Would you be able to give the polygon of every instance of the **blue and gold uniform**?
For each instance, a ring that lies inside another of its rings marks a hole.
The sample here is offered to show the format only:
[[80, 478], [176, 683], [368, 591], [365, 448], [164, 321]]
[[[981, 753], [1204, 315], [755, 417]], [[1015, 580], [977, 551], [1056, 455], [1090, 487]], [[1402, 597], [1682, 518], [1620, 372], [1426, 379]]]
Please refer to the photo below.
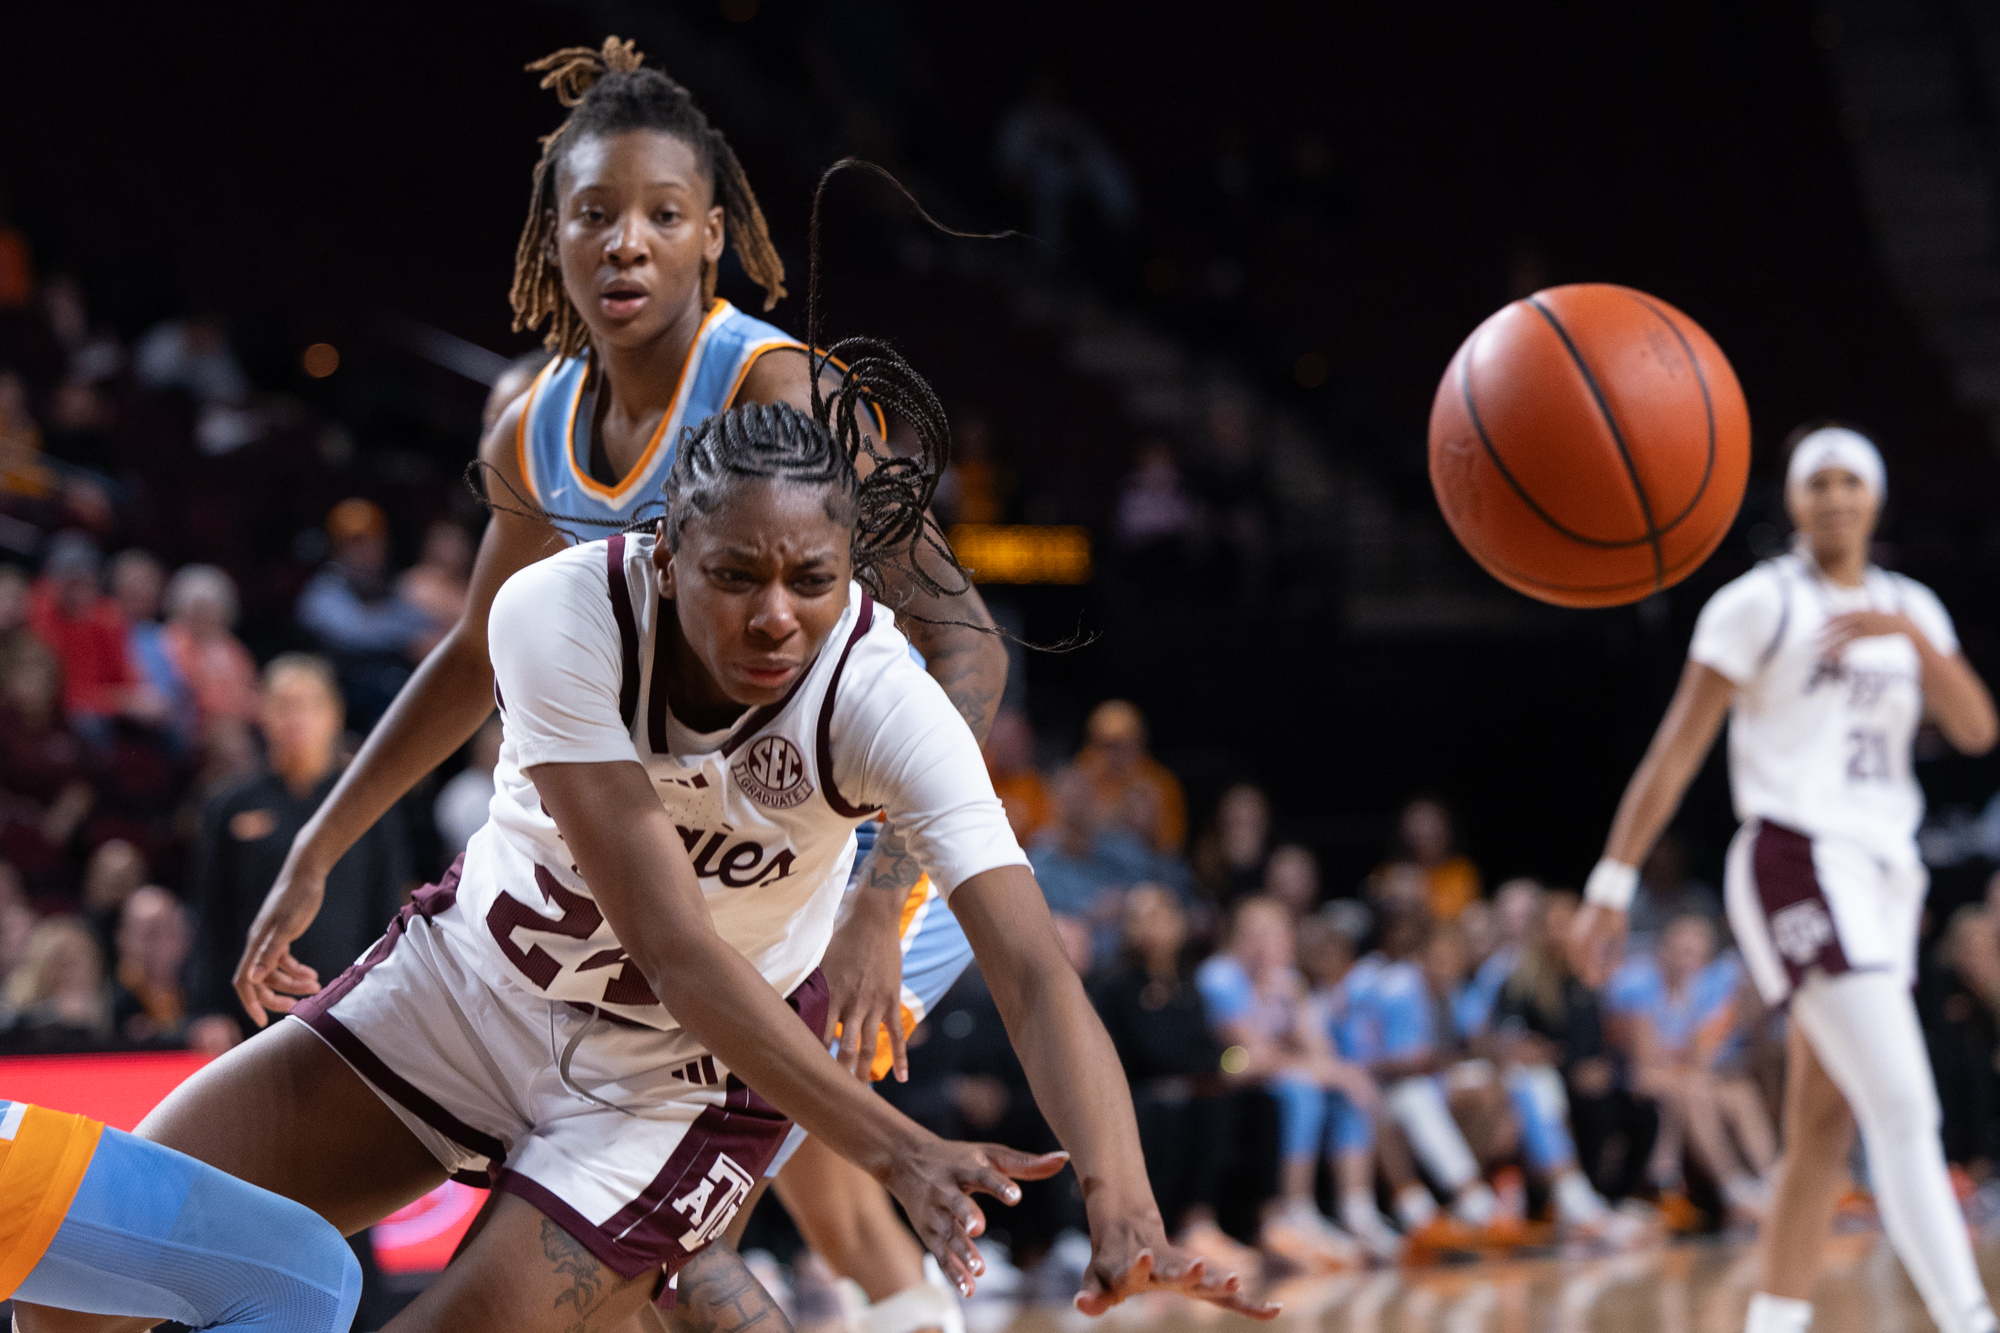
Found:
[[725, 300], [714, 301], [695, 336], [671, 403], [636, 465], [614, 484], [592, 475], [589, 418], [585, 403], [592, 393], [589, 356], [560, 358], [542, 369], [530, 390], [516, 432], [517, 461], [533, 502], [554, 516], [592, 521], [589, 531], [565, 531], [570, 542], [592, 540], [644, 516], [643, 508], [657, 506], [681, 433], [731, 406], [750, 370], [765, 353], [780, 349], [803, 349], [804, 345], [773, 325], [744, 313]]

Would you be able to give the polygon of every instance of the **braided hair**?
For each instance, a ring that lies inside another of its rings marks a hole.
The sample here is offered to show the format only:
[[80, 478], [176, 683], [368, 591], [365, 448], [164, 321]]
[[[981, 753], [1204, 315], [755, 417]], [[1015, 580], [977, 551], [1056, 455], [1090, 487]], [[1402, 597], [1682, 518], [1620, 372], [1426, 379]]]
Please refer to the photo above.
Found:
[[[766, 311], [785, 295], [783, 264], [772, 244], [764, 216], [738, 159], [721, 131], [712, 126], [687, 89], [658, 69], [645, 68], [633, 42], [608, 36], [600, 49], [574, 47], [561, 49], [525, 67], [543, 74], [540, 87], [554, 90], [561, 104], [574, 110], [556, 131], [542, 140], [543, 152], [534, 170], [530, 210], [518, 245], [511, 297], [516, 332], [548, 325], [544, 344], [559, 357], [579, 355], [588, 343], [587, 327], [564, 289], [560, 269], [551, 252], [557, 213], [557, 179], [564, 154], [581, 139], [631, 130], [657, 130], [681, 139], [695, 154], [724, 213], [727, 232], [749, 276], [764, 289]], [[717, 274], [713, 266], [704, 264], [701, 289], [704, 306], [713, 302]]]

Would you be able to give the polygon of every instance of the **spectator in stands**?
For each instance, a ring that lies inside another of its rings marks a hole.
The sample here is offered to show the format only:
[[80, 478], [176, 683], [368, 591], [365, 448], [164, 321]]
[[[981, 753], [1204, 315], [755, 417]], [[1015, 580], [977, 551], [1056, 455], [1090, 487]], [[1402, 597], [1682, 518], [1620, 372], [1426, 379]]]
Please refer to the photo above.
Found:
[[43, 284], [43, 309], [48, 328], [64, 354], [63, 379], [66, 385], [92, 385], [115, 377], [125, 368], [126, 352], [113, 331], [92, 323], [82, 285], [69, 275], [60, 274], [49, 277]]
[[1196, 879], [1213, 902], [1226, 907], [1241, 896], [1258, 891], [1264, 881], [1266, 863], [1270, 855], [1270, 806], [1264, 791], [1251, 783], [1237, 783], [1225, 790], [1218, 804], [1213, 828], [1202, 840], [1195, 853]]
[[431, 627], [418, 636], [411, 651], [413, 657], [421, 660], [459, 619], [465, 608], [474, 556], [473, 542], [462, 525], [446, 518], [432, 523], [427, 529], [418, 562], [396, 579], [396, 597], [428, 618]]
[[1222, 1085], [1221, 1047], [1212, 1034], [1200, 992], [1185, 966], [1188, 920], [1176, 896], [1163, 886], [1141, 883], [1126, 894], [1119, 959], [1092, 988], [1092, 1000], [1111, 1037], [1131, 1086], [1149, 1178], [1169, 1229], [1182, 1247], [1238, 1273], [1254, 1273], [1261, 1264], [1256, 1254], [1227, 1236], [1215, 1221], [1218, 1195], [1233, 1158], [1235, 1103]]
[[1726, 1063], [1737, 1032], [1743, 970], [1733, 958], [1716, 958], [1714, 927], [1702, 916], [1683, 916], [1667, 925], [1651, 968], [1623, 969], [1611, 986], [1613, 1001], [1633, 1016], [1633, 1086], [1660, 1106], [1662, 1126], [1650, 1169], [1663, 1193], [1684, 1194], [1680, 1158], [1684, 1143], [1715, 1180], [1730, 1211], [1747, 1220], [1759, 1220], [1770, 1205], [1769, 1174], [1778, 1154], [1769, 1112], [1753, 1084]]
[[1719, 925], [1723, 918], [1722, 902], [1713, 887], [1688, 875], [1684, 850], [1680, 837], [1670, 830], [1662, 834], [1642, 868], [1629, 919], [1629, 946], [1643, 951], [1651, 948], [1669, 923], [1679, 916], [1696, 915]]
[[1026, 97], [1003, 113], [996, 130], [995, 161], [1002, 181], [1024, 196], [1028, 204], [1031, 234], [1040, 242], [1038, 252], [1052, 263], [1068, 249], [1072, 205], [1079, 200], [1092, 204], [1107, 224], [1120, 231], [1131, 228], [1137, 216], [1137, 201], [1129, 171], [1094, 124], [1067, 103], [1051, 77], [1038, 78]]
[[39, 426], [30, 412], [25, 378], [12, 369], [0, 368], [0, 493], [34, 499], [45, 497], [53, 490], [54, 481], [42, 459], [43, 437]]
[[1053, 783], [1055, 822], [1028, 850], [1030, 863], [1052, 911], [1089, 922], [1105, 957], [1115, 945], [1117, 923], [1122, 912], [1122, 892], [1133, 884], [1150, 878], [1155, 857], [1139, 839], [1121, 828], [1099, 825], [1089, 777], [1075, 767], [1058, 774]]
[[1195, 487], [1207, 513], [1209, 531], [1241, 593], [1259, 591], [1270, 560], [1272, 524], [1268, 488], [1258, 456], [1250, 404], [1233, 394], [1220, 394], [1209, 404], [1205, 445], [1192, 470]]
[[301, 592], [295, 612], [298, 620], [336, 664], [348, 713], [358, 731], [369, 730], [407, 679], [412, 665], [438, 628], [424, 612], [393, 593], [388, 576], [389, 534], [387, 519], [380, 507], [367, 499], [351, 498], [333, 507], [326, 524], [332, 555]]
[[1996, 1024], [1996, 1004], [2000, 1004], [2000, 936], [1990, 905], [1967, 905], [1955, 910], [1919, 979], [1918, 1000], [1942, 1109], [1942, 1131], [1947, 1160], [1966, 1168], [1976, 1180], [1988, 1177], [2000, 1152], [2000, 1086], [1996, 1086], [1995, 1057], [2000, 1048], [2000, 1024]]
[[111, 1039], [111, 1012], [102, 956], [96, 941], [86, 926], [71, 917], [49, 917], [38, 922], [30, 929], [22, 960], [8, 979], [6, 998], [13, 1019], [0, 1037], [0, 1049], [12, 1053], [61, 1053], [89, 1050]]
[[182, 391], [199, 404], [217, 403], [236, 404], [248, 399], [251, 383], [231, 348], [228, 322], [216, 315], [204, 315], [186, 319], [171, 319], [155, 325], [140, 338], [135, 351], [135, 369], [138, 380], [146, 388], [157, 391]]
[[25, 647], [42, 645], [28, 625], [30, 596], [28, 580], [18, 567], [10, 564], [0, 564], [0, 665], [4, 665]]
[[1215, 1034], [1225, 1044], [1224, 1069], [1259, 1082], [1277, 1101], [1280, 1148], [1280, 1180], [1276, 1196], [1266, 1208], [1259, 1234], [1259, 1246], [1287, 1263], [1310, 1272], [1352, 1266], [1361, 1256], [1354, 1240], [1320, 1213], [1312, 1195], [1312, 1178], [1329, 1112], [1328, 1091], [1337, 1084], [1363, 1103], [1373, 1095], [1362, 1091], [1362, 1071], [1335, 1058], [1308, 1035], [1311, 1020], [1305, 984], [1295, 965], [1295, 938], [1291, 914], [1282, 904], [1260, 895], [1239, 899], [1232, 913], [1227, 946], [1196, 969], [1196, 981]]
[[54, 909], [73, 907], [69, 857], [74, 839], [97, 800], [88, 779], [87, 752], [60, 712], [61, 670], [52, 652], [36, 642], [0, 665], [0, 854], [19, 870], [34, 897]]
[[444, 784], [434, 804], [433, 817], [444, 852], [450, 858], [463, 853], [471, 836], [487, 821], [490, 803], [495, 791], [494, 775], [502, 738], [501, 722], [497, 716], [488, 720], [466, 745], [466, 766]]
[[1034, 735], [1025, 715], [1016, 709], [1001, 708], [982, 748], [988, 771], [1018, 842], [1027, 847], [1049, 824], [1054, 811], [1048, 787], [1034, 763]]
[[116, 966], [111, 1019], [117, 1036], [125, 1042], [139, 1045], [177, 1043], [185, 1032], [187, 1011], [184, 972], [190, 949], [190, 934], [185, 910], [178, 899], [159, 886], [144, 886], [128, 897], [122, 907], [116, 939]]
[[40, 580], [30, 595], [29, 626], [55, 653], [61, 665], [63, 709], [73, 726], [92, 744], [108, 744], [112, 719], [121, 715], [156, 721], [165, 718], [166, 699], [148, 687], [135, 670], [128, 654], [125, 627], [117, 604], [100, 591], [101, 560], [95, 544], [78, 532], [63, 532], [51, 542]]
[[1138, 709], [1124, 700], [1110, 700], [1098, 705], [1088, 717], [1086, 744], [1076, 757], [1076, 767], [1090, 779], [1099, 822], [1121, 824], [1142, 838], [1157, 852], [1178, 856], [1186, 842], [1186, 800], [1179, 780], [1147, 752], [1145, 723]]
[[1455, 850], [1453, 821], [1447, 808], [1435, 798], [1419, 797], [1406, 804], [1399, 820], [1400, 854], [1424, 872], [1430, 913], [1440, 922], [1449, 922], [1481, 894], [1480, 876], [1472, 861]]
[[1284, 905], [1292, 914], [1295, 921], [1306, 917], [1318, 906], [1321, 888], [1318, 860], [1311, 850], [1299, 844], [1284, 844], [1273, 850], [1266, 865], [1262, 893]]
[[1114, 522], [1114, 536], [1118, 543], [1136, 554], [1155, 557], [1183, 551], [1199, 538], [1202, 526], [1200, 508], [1185, 486], [1171, 446], [1163, 440], [1152, 439], [1139, 446], [1132, 469], [1121, 482]]
[[[1482, 1230], [1498, 1217], [1498, 1199], [1481, 1175], [1479, 1162], [1453, 1113], [1441, 1073], [1452, 1061], [1451, 1033], [1441, 1031], [1431, 975], [1445, 959], [1428, 951], [1433, 925], [1423, 907], [1386, 899], [1382, 905], [1381, 950], [1362, 962], [1367, 970], [1355, 1022], [1360, 1031], [1358, 1046], [1382, 1090], [1384, 1112], [1432, 1181], [1447, 1195], [1456, 1222]], [[1396, 1215], [1406, 1234], [1426, 1233], [1439, 1220], [1434, 1199], [1399, 1156], [1385, 1153], [1382, 1160], [1392, 1188]]]
[[[1496, 893], [1491, 918], [1495, 939], [1483, 960], [1478, 960], [1470, 979], [1454, 1000], [1454, 1017], [1461, 1031], [1472, 1037], [1484, 1033], [1489, 1026], [1497, 1000], [1516, 967], [1542, 913], [1543, 888], [1535, 880], [1523, 877], [1504, 882]], [[1461, 916], [1462, 926], [1481, 904], [1473, 904]]]
[[125, 904], [148, 880], [149, 870], [145, 857], [131, 842], [120, 838], [111, 838], [98, 845], [90, 854], [83, 874], [81, 901], [83, 915], [108, 955], [115, 947], [116, 937]]
[[1288, 1194], [1312, 1189], [1311, 1172], [1322, 1156], [1332, 1162], [1338, 1220], [1375, 1258], [1389, 1262], [1398, 1256], [1402, 1243], [1377, 1206], [1374, 1184], [1378, 1092], [1368, 1072], [1354, 1026], [1357, 992], [1368, 978], [1356, 970], [1357, 948], [1351, 912], [1319, 914], [1302, 921], [1297, 930], [1299, 963], [1310, 987], [1303, 1035], [1309, 1051], [1339, 1077], [1330, 1080], [1323, 1142], [1312, 1144], [1313, 1161], [1288, 1160], [1283, 1169], [1288, 1178], [1280, 1187]]
[[189, 744], [198, 736], [198, 721], [193, 692], [176, 659], [164, 627], [159, 620], [165, 576], [161, 563], [150, 553], [133, 547], [121, 553], [111, 561], [111, 594], [125, 623], [127, 656], [139, 676], [166, 705], [167, 730], [179, 746]]
[[165, 600], [169, 619], [164, 634], [166, 645], [183, 677], [188, 681], [199, 729], [206, 738], [222, 720], [254, 724], [259, 714], [259, 690], [255, 660], [231, 631], [237, 615], [236, 583], [222, 570], [212, 565], [190, 564], [177, 571], [166, 587]]
[[24, 233], [9, 221], [4, 199], [0, 199], [0, 310], [14, 310], [26, 308], [33, 298], [35, 287], [35, 273], [29, 244]]
[[1574, 1131], [1579, 1103], [1584, 1111], [1585, 1145], [1600, 1148], [1609, 1132], [1616, 1090], [1596, 997], [1571, 971], [1565, 942], [1577, 901], [1572, 893], [1545, 893], [1530, 881], [1515, 880], [1502, 887], [1502, 898], [1514, 890], [1516, 913], [1525, 902], [1528, 919], [1514, 948], [1518, 961], [1492, 1008], [1490, 1025], [1482, 1024], [1478, 1046], [1499, 1063], [1512, 1110], [1521, 1127], [1523, 1152], [1530, 1168], [1548, 1184], [1557, 1222], [1574, 1234], [1624, 1244], [1643, 1238], [1644, 1227], [1611, 1210], [1585, 1167], [1593, 1158], [1581, 1154]]
[[[343, 715], [337, 679], [323, 658], [285, 653], [265, 669], [261, 725], [266, 744], [268, 771], [213, 800], [202, 817], [193, 883], [198, 921], [192, 1011], [202, 1030], [190, 1036], [200, 1045], [226, 1044], [230, 1031], [241, 1031], [232, 978], [249, 929], [297, 832], [325, 797], [337, 778]], [[291, 947], [291, 955], [329, 982], [375, 941], [398, 909], [410, 880], [407, 843], [394, 807], [337, 864], [328, 878], [324, 904], [312, 925]]]

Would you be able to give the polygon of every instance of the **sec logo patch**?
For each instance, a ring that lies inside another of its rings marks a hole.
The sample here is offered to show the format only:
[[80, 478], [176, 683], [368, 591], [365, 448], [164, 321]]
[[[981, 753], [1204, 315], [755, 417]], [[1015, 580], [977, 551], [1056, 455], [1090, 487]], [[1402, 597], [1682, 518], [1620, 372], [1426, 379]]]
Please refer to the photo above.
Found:
[[756, 741], [731, 770], [744, 791], [760, 804], [777, 809], [788, 809], [805, 801], [814, 791], [812, 784], [806, 780], [804, 759], [798, 748], [783, 736], [766, 736]]

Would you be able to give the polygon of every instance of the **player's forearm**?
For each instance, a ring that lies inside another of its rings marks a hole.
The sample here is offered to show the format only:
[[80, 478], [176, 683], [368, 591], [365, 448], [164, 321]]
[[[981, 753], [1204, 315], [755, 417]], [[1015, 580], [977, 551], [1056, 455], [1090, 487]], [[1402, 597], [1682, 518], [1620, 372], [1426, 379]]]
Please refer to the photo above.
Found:
[[1921, 664], [1921, 684], [1927, 709], [1948, 742], [1963, 754], [1982, 755], [1992, 749], [2000, 731], [1991, 694], [1963, 656], [1944, 656], [1931, 647], [1920, 633], [1911, 637], [1919, 649]]
[[806, 1130], [882, 1181], [898, 1151], [925, 1132], [845, 1073], [755, 967], [711, 930], [677, 932], [668, 947], [630, 950], [662, 1004], [684, 1028], [740, 1078]]
[[1140, 1147], [1129, 1090], [1117, 1053], [1050, 927], [1047, 948], [1026, 940], [1014, 964], [982, 968], [1039, 1108], [1072, 1160], [1088, 1208], [1155, 1208]]
[[420, 664], [340, 778], [332, 793], [297, 835], [289, 856], [294, 869], [325, 873], [415, 784], [464, 745], [493, 711], [493, 676], [482, 632], [461, 624]]

